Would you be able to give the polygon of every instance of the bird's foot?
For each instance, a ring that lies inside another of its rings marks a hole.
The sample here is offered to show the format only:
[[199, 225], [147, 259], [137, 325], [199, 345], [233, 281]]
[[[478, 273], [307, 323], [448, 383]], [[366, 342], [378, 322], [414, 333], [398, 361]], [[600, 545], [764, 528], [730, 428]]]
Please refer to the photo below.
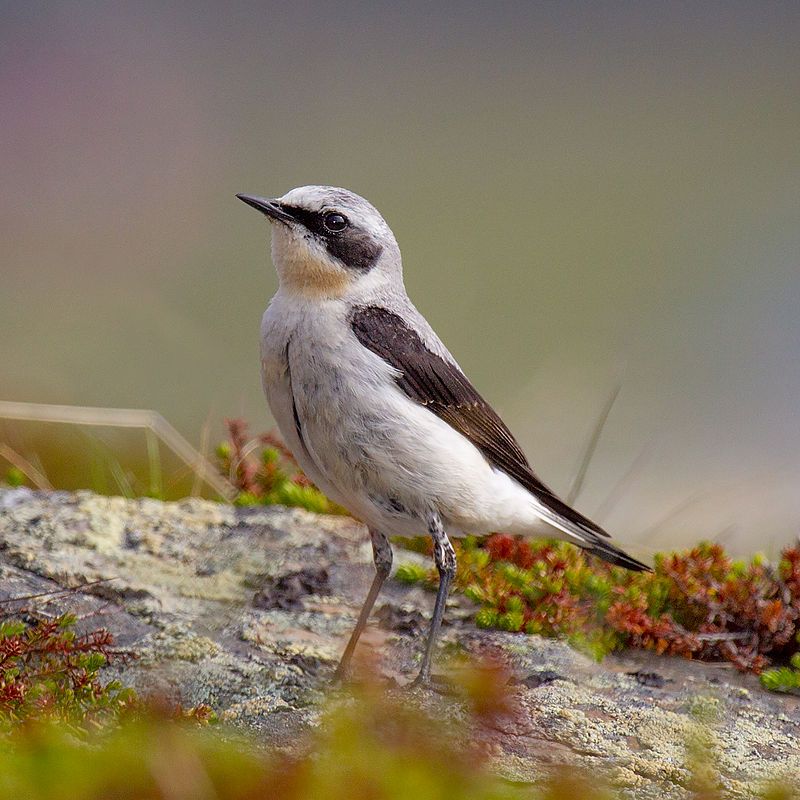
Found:
[[332, 687], [339, 688], [351, 682], [353, 677], [353, 672], [351, 660], [348, 658], [342, 658], [338, 664], [331, 679], [330, 684]]
[[453, 694], [453, 689], [452, 684], [443, 676], [420, 672], [414, 680], [407, 684], [406, 689], [410, 691], [418, 689], [423, 689], [436, 692], [438, 694]]

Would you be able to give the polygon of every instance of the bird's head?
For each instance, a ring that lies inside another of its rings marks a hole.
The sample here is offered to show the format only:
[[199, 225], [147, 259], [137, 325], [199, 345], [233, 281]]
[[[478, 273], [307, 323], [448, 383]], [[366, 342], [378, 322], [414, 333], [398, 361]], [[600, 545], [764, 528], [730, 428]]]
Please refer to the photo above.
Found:
[[402, 282], [399, 248], [392, 232], [378, 211], [362, 197], [344, 189], [325, 186], [306, 186], [293, 189], [281, 197], [272, 199], [242, 194], [236, 196], [265, 215], [272, 224], [272, 256], [282, 288], [305, 295], [321, 297], [340, 297], [386, 281]]

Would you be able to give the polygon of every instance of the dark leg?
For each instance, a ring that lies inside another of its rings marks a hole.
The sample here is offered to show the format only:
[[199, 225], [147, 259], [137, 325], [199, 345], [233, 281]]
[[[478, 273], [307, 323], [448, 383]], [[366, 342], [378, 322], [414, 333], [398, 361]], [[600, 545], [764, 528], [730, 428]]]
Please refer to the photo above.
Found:
[[435, 561], [440, 579], [426, 647], [419, 675], [413, 682], [413, 686], [426, 685], [430, 682], [430, 667], [432, 656], [445, 608], [446, 601], [451, 581], [455, 574], [456, 568], [455, 552], [444, 530], [441, 519], [438, 514], [434, 513], [428, 518], [429, 532], [433, 540]]
[[369, 616], [383, 584], [391, 569], [393, 557], [391, 545], [384, 534], [370, 528], [370, 534], [376, 573], [360, 613], [356, 626], [351, 635], [343, 655], [334, 675], [334, 682], [346, 678], [354, 649], [367, 623]]

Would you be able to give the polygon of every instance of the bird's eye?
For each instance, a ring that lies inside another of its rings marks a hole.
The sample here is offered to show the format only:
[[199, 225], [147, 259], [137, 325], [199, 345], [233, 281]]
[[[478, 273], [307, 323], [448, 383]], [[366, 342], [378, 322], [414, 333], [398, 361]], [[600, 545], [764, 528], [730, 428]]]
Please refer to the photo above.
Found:
[[325, 215], [323, 222], [324, 225], [327, 230], [333, 232], [341, 232], [349, 225], [347, 218], [341, 214], [336, 212], [332, 212]]

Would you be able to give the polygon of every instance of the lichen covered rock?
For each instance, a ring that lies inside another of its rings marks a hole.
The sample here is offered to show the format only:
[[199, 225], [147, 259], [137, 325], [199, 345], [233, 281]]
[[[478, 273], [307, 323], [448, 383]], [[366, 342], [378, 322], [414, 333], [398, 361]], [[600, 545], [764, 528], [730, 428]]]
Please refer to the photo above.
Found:
[[[141, 692], [160, 692], [188, 706], [209, 703], [226, 721], [252, 730], [269, 745], [290, 748], [300, 732], [318, 723], [319, 706], [373, 574], [367, 532], [353, 520], [280, 507], [240, 508], [196, 500], [173, 503], [15, 489], [0, 491], [0, 600], [57, 591], [61, 593], [6, 604], [6, 608], [34, 607], [43, 613], [76, 612], [85, 628], [108, 627], [120, 646], [137, 656], [113, 667], [114, 675]], [[630, 798], [682, 798], [688, 794], [687, 747], [701, 735], [713, 739], [717, 762], [731, 797], [747, 798], [770, 777], [800, 775], [800, 711], [798, 698], [766, 694], [754, 678], [741, 676], [729, 668], [670, 659], [639, 652], [610, 657], [599, 665], [560, 642], [531, 636], [476, 629], [470, 620], [473, 610], [464, 598], [453, 598], [448, 608], [440, 665], [449, 651], [502, 664], [509, 711], [480, 733], [498, 771], [514, 781], [532, 781], [553, 763], [580, 766], [605, 775]], [[389, 581], [359, 651], [372, 659], [391, 686], [408, 682], [417, 668], [422, 633], [432, 608], [432, 595], [398, 581]], [[429, 691], [407, 696], [440, 716], [460, 717], [458, 701]], [[418, 561], [419, 555], [400, 552], [395, 563]]]

